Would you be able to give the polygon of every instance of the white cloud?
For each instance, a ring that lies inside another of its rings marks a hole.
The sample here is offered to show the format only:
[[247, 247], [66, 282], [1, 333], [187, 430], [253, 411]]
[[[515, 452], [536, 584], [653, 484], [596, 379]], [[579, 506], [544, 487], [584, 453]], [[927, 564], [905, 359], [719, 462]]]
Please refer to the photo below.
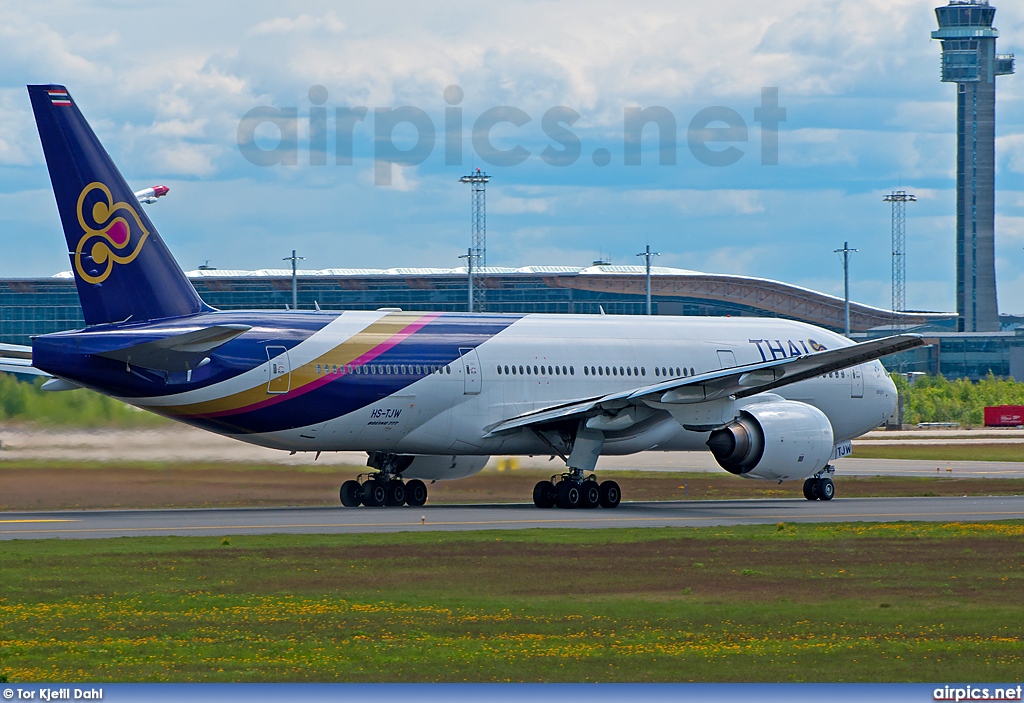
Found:
[[392, 166], [392, 179], [391, 188], [399, 192], [408, 192], [416, 190], [419, 185], [416, 175], [416, 167], [397, 165]]
[[550, 211], [551, 203], [550, 199], [539, 197], [531, 198], [511, 196], [500, 194], [491, 197], [487, 204], [489, 212], [496, 214], [546, 213]]
[[1010, 172], [1024, 174], [1024, 133], [1019, 134], [1013, 134], [997, 137], [996, 142], [996, 146], [997, 162]]
[[152, 159], [149, 164], [149, 171], [176, 176], [188, 176], [203, 177], [211, 175], [216, 171], [214, 162], [220, 150], [216, 147], [211, 145], [192, 144], [182, 141], [175, 141], [171, 145], [158, 147], [152, 153]]
[[329, 12], [324, 15], [318, 16], [303, 14], [292, 18], [278, 17], [260, 22], [253, 27], [249, 33], [255, 36], [275, 34], [282, 34], [300, 32], [323, 31], [336, 34], [344, 31], [346, 25], [338, 19], [334, 12]]
[[1014, 247], [1018, 247], [1024, 243], [1024, 216], [999, 215], [996, 220], [997, 248], [1000, 242], [1006, 242]]

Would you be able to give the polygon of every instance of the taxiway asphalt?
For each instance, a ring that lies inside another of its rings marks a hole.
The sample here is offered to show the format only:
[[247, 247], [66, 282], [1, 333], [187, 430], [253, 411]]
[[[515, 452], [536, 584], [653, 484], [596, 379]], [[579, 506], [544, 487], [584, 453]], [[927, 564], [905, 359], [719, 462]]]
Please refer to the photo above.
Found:
[[306, 534], [377, 533], [434, 530], [449, 531], [497, 529], [651, 527], [674, 526], [716, 526], [794, 522], [988, 521], [1024, 518], [1024, 496], [993, 496], [985, 497], [843, 498], [824, 503], [793, 499], [773, 499], [623, 503], [615, 510], [542, 510], [526, 504], [476, 505], [441, 505], [418, 508], [343, 508], [339, 507], [84, 511], [0, 513], [0, 539], [66, 538], [73, 539], [136, 536], [212, 536], [273, 533]]

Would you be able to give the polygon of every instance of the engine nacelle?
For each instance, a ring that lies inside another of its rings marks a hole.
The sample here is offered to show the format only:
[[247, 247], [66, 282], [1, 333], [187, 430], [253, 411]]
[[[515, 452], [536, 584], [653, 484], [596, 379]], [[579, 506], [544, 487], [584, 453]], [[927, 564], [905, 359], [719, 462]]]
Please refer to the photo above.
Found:
[[448, 480], [465, 478], [477, 473], [483, 469], [490, 457], [485, 456], [429, 455], [399, 456], [400, 465], [408, 462], [401, 470], [401, 474], [404, 479], [441, 480]]
[[747, 405], [737, 418], [723, 428], [711, 432], [707, 445], [721, 467], [736, 475], [773, 480], [789, 480], [807, 477], [824, 468], [831, 458], [834, 447], [833, 431], [828, 419], [818, 408], [796, 401], [774, 401]]

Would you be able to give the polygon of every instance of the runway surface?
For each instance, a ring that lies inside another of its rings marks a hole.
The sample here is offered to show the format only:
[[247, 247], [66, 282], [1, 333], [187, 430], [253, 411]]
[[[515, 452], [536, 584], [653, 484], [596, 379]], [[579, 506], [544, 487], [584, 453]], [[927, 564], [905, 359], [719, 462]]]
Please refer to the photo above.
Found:
[[0, 539], [51, 538], [75, 539], [132, 536], [193, 536], [284, 533], [297, 534], [380, 533], [431, 530], [451, 531], [492, 529], [711, 526], [798, 522], [985, 521], [1024, 518], [1024, 496], [989, 497], [940, 497], [836, 499], [828, 503], [789, 499], [623, 503], [615, 510], [541, 510], [527, 504], [433, 506], [420, 508], [258, 508], [167, 510], [80, 511], [28, 513], [0, 513]]
[[[48, 461], [71, 462], [87, 457], [94, 462], [145, 461], [184, 463], [210, 463], [225, 462], [260, 465], [325, 466], [365, 466], [366, 454], [362, 452], [326, 452], [316, 460], [310, 451], [296, 454], [250, 445], [188, 426], [173, 424], [152, 429], [76, 430], [66, 428], [0, 427], [0, 461]], [[855, 451], [858, 446], [960, 444], [981, 443], [1014, 444], [1021, 446], [1021, 462], [950, 461], [844, 458], [834, 462], [840, 475], [921, 476], [1024, 478], [1024, 430], [1008, 429], [958, 430], [874, 431], [855, 441]], [[706, 472], [719, 473], [723, 471], [709, 452], [644, 452], [626, 456], [601, 456], [597, 470], [620, 470]], [[545, 456], [515, 458], [520, 469], [548, 471], [559, 467]], [[490, 467], [495, 467], [507, 457], [491, 457]]]

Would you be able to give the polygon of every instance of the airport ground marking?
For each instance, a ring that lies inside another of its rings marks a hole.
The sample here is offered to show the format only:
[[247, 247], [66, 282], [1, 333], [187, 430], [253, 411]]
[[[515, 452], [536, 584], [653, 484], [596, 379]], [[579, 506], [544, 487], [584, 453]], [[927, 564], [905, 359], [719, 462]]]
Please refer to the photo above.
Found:
[[[414, 522], [402, 523], [313, 523], [309, 524], [190, 526], [181, 525], [175, 526], [90, 528], [38, 530], [0, 530], [0, 536], [15, 536], [42, 534], [127, 533], [163, 533], [181, 530], [223, 531], [282, 530], [316, 528], [327, 529], [364, 528], [384, 529], [389, 528], [407, 528], [411, 530], [424, 525]], [[622, 522], [638, 523], [645, 522], [692, 522], [713, 519], [719, 516], [665, 516], [651, 517], [610, 516], [578, 519], [550, 519], [475, 521], [435, 521], [428, 524], [427, 528], [446, 527], [490, 527], [501, 530], [503, 526], [532, 525], [580, 525]], [[917, 518], [925, 521], [948, 520], [952, 518], [919, 513], [878, 513], [866, 514], [836, 515], [830, 519], [825, 516], [811, 516], [796, 514], [767, 515], [754, 517], [734, 516], [721, 516], [721, 519], [739, 520], [738, 525], [759, 524], [780, 520], [796, 520], [808, 522], [838, 522], [893, 518], [905, 520]], [[956, 521], [1024, 517], [1024, 513], [1015, 511], [995, 512], [965, 512]], [[37, 522], [58, 522], [41, 520]], [[614, 524], [605, 527], [615, 528]]]

